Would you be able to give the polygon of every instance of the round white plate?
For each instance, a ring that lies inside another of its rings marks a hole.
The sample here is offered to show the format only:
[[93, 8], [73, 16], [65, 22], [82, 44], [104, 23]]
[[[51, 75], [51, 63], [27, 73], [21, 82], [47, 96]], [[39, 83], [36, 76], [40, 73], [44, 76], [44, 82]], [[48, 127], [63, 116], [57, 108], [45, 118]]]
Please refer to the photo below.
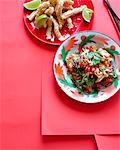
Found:
[[[80, 32], [74, 35], [69, 38], [59, 47], [54, 59], [54, 67], [53, 65], [54, 70], [54, 74], [57, 82], [60, 87], [67, 95], [75, 100], [82, 102], [89, 103], [94, 103], [101, 102], [106, 100], [115, 94], [120, 88], [120, 48], [118, 44], [109, 37], [101, 33], [91, 31], [88, 31], [84, 32]], [[75, 87], [74, 86], [71, 80], [69, 75], [68, 75], [66, 66], [64, 62], [65, 59], [68, 54], [73, 52], [77, 47], [78, 49], [79, 44], [85, 40], [86, 40], [87, 38], [89, 42], [89, 39], [106, 48], [110, 48], [115, 52], [114, 54], [115, 58], [115, 62], [117, 69], [118, 79], [115, 80], [112, 85], [104, 89], [97, 93], [89, 94], [85, 94], [83, 95], [79, 94], [77, 88]]]

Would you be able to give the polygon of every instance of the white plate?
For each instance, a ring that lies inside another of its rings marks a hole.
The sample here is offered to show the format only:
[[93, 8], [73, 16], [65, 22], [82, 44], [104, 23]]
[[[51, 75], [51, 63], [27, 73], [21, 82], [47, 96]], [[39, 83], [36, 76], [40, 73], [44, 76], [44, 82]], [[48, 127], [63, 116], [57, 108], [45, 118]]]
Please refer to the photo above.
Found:
[[75, 100], [82, 102], [89, 103], [94, 103], [101, 102], [106, 100], [115, 94], [120, 88], [120, 55], [115, 55], [115, 62], [117, 69], [118, 79], [110, 86], [102, 90], [96, 94], [97, 93], [92, 94], [88, 94], [84, 95], [79, 94], [77, 88], [75, 87], [74, 86], [71, 80], [69, 75], [67, 73], [67, 69], [64, 63], [64, 59], [66, 55], [73, 52], [77, 47], [78, 49], [79, 44], [88, 37], [93, 36], [95, 36], [90, 39], [92, 40], [98, 44], [103, 46], [107, 48], [111, 48], [114, 50], [112, 51], [117, 51], [118, 54], [120, 54], [120, 48], [118, 44], [109, 37], [101, 33], [91, 31], [87, 31], [85, 32], [81, 32], [74, 35], [69, 38], [61, 45], [56, 53], [54, 60], [54, 64], [53, 69], [54, 67], [54, 73], [56, 80], [58, 84], [61, 88], [67, 95]]

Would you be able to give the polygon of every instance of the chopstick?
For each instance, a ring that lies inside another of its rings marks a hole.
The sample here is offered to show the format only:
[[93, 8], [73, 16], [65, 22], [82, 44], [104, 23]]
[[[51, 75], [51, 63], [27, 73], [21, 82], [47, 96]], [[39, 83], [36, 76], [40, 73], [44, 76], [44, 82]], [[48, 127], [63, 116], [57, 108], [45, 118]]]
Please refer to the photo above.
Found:
[[104, 0], [104, 2], [106, 5], [108, 9], [107, 9], [110, 16], [113, 22], [114, 22], [115, 28], [119, 37], [120, 40], [120, 24], [119, 26], [120, 18], [119, 17], [112, 8], [109, 3], [108, 0]]
[[109, 0], [104, 0], [105, 3], [114, 16], [119, 20], [120, 20], [120, 18], [115, 12], [110, 5], [108, 1]]

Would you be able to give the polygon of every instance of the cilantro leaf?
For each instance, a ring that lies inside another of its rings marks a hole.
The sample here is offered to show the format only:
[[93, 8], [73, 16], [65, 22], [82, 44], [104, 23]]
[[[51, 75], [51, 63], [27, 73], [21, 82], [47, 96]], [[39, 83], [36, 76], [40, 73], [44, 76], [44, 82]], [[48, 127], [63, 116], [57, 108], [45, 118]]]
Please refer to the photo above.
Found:
[[87, 85], [90, 86], [94, 85], [94, 79], [90, 79], [90, 77], [86, 82]]
[[100, 59], [98, 59], [94, 58], [93, 60], [92, 58], [91, 65], [92, 66], [100, 64]]

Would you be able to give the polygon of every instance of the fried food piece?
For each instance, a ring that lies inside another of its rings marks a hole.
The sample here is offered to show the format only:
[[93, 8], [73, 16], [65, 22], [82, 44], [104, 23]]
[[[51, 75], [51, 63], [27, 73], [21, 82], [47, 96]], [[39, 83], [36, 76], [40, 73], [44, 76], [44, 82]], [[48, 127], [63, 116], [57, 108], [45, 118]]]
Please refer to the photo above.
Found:
[[83, 5], [77, 8], [72, 9], [74, 10], [69, 10], [66, 12], [62, 14], [62, 19], [66, 19], [72, 16], [81, 12], [82, 12], [82, 10], [88, 6], [85, 5]]
[[65, 0], [57, 0], [57, 3], [55, 9], [56, 14], [58, 21], [58, 22], [60, 26], [61, 29], [64, 23], [64, 20], [61, 18], [62, 14], [63, 7], [64, 1]]
[[66, 6], [73, 5], [74, 3], [74, 1], [72, 0], [63, 0], [64, 2], [65, 7]]
[[53, 5], [51, 6], [55, 6], [57, 4], [57, 0], [49, 0], [49, 2]]
[[50, 8], [46, 9], [44, 13], [50, 16], [51, 15], [54, 13], [54, 7], [48, 7]]
[[73, 54], [75, 53], [68, 55], [66, 58], [66, 63], [69, 71], [72, 72], [74, 68], [75, 61], [78, 59], [79, 61], [80, 57], [78, 54]]
[[48, 1], [44, 1], [46, 2], [41, 3], [38, 9], [37, 8], [37, 12], [36, 16], [39, 16], [43, 14], [44, 10], [50, 7], [50, 2]]
[[37, 13], [37, 9], [36, 11], [34, 11], [29, 15], [27, 17], [31, 22], [35, 17]]
[[67, 18], [67, 24], [69, 29], [73, 28], [72, 18], [71, 20], [71, 18]]
[[46, 38], [47, 39], [52, 39], [51, 32], [52, 34], [52, 19], [50, 17], [47, 23], [48, 27], [47, 25]]
[[53, 23], [54, 27], [54, 32], [56, 36], [59, 40], [62, 39], [63, 39], [63, 37], [60, 32], [59, 27], [59, 25], [56, 20], [53, 16], [50, 16], [51, 19]]
[[71, 5], [69, 6], [63, 6], [63, 11], [70, 10], [74, 9], [73, 8]]

